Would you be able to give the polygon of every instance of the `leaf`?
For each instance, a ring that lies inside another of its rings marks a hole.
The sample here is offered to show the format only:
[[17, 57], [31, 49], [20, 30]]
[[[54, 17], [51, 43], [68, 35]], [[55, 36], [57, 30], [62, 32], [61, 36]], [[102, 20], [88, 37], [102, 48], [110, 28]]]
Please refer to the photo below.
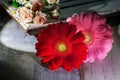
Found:
[[16, 8], [18, 8], [18, 2], [17, 4], [16, 0], [12, 0], [12, 6]]

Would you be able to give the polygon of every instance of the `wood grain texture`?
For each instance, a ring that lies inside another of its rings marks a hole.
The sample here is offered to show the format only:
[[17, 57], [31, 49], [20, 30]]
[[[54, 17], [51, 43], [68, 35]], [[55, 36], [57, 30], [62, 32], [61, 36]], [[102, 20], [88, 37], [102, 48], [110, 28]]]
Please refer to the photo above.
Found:
[[61, 68], [57, 69], [59, 70], [52, 71], [47, 68], [44, 67], [39, 64], [35, 64], [34, 67], [34, 79], [37, 80], [80, 80], [79, 71], [74, 69], [72, 72], [70, 72], [66, 71]]

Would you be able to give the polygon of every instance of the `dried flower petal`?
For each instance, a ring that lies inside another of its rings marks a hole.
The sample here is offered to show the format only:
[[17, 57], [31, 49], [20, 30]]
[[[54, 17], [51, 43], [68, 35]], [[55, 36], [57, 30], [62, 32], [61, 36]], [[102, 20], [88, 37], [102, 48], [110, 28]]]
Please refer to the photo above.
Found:
[[47, 20], [46, 14], [41, 12], [37, 12], [35, 18], [33, 20], [34, 24], [39, 25], [40, 25], [44, 24]]

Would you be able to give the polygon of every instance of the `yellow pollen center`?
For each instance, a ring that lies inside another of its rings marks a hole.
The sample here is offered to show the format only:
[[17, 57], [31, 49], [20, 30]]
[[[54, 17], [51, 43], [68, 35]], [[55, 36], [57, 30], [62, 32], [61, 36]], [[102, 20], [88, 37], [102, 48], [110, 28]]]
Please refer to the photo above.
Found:
[[24, 0], [21, 0], [21, 2], [24, 2]]
[[85, 35], [85, 39], [84, 42], [88, 44], [92, 43], [91, 42], [91, 41], [92, 38], [90, 34], [84, 34]]
[[58, 1], [56, 0], [51, 0], [51, 2], [55, 3], [56, 2]]
[[16, 11], [12, 11], [12, 14], [16, 14]]
[[63, 52], [67, 50], [67, 46], [64, 44], [59, 44], [58, 46], [58, 50], [61, 52]]

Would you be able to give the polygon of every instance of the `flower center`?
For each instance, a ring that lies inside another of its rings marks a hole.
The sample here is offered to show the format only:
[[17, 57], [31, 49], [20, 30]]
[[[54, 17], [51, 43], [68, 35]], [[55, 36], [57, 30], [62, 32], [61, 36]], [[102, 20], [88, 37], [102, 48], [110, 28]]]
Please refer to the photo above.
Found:
[[21, 2], [24, 2], [24, 0], [21, 0]]
[[57, 40], [53, 43], [53, 47], [55, 52], [61, 54], [65, 54], [69, 53], [69, 52], [71, 49], [71, 44], [69, 43], [70, 42], [63, 39], [59, 39]]
[[25, 16], [26, 19], [30, 17], [30, 15], [26, 13]]
[[51, 3], [56, 3], [58, 1], [56, 0], [50, 0]]
[[63, 43], [58, 45], [58, 49], [60, 52], [64, 52], [68, 49], [67, 48], [66, 44]]
[[91, 35], [87, 33], [83, 34], [85, 35], [85, 38], [84, 43], [89, 44], [93, 43], [92, 42], [92, 35]]

